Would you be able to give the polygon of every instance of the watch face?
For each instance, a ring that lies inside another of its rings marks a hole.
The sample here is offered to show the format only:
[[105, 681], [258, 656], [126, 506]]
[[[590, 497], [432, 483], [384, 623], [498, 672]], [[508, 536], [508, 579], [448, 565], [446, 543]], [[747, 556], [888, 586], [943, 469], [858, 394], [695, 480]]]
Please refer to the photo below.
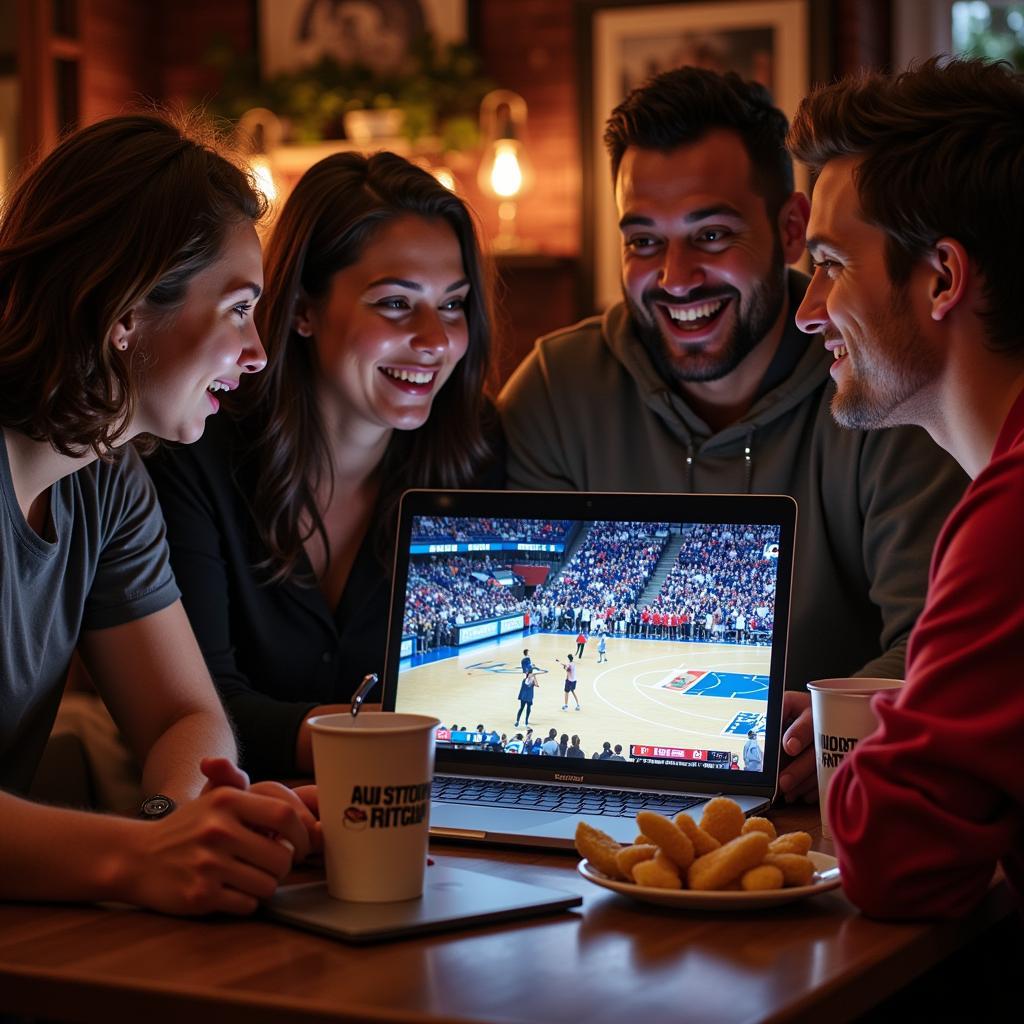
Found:
[[173, 800], [168, 797], [161, 795], [155, 795], [146, 799], [143, 803], [141, 809], [141, 816], [145, 818], [156, 819], [162, 818], [174, 810], [176, 805]]

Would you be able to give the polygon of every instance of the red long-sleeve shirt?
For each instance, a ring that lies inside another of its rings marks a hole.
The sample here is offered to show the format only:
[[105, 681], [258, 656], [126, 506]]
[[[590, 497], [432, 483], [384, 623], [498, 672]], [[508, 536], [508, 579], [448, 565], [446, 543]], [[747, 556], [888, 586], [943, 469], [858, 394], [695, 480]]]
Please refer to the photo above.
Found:
[[829, 792], [828, 809], [846, 890], [852, 901], [868, 914], [891, 918], [954, 917], [964, 914], [983, 896], [999, 861], [1017, 892], [1024, 892], [1024, 392], [1006, 417], [988, 466], [975, 479], [942, 528], [933, 556], [927, 602], [908, 645], [906, 683], [899, 693], [874, 697], [880, 728], [861, 742], [836, 772]]

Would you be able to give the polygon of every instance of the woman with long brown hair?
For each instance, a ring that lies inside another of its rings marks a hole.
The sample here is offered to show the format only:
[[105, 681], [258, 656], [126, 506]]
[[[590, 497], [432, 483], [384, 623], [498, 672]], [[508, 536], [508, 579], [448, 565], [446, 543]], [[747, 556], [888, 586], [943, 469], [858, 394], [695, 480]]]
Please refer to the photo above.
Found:
[[488, 296], [473, 220], [464, 203], [423, 170], [392, 154], [330, 156], [310, 169], [291, 192], [269, 242], [265, 264], [267, 292], [258, 316], [269, 367], [243, 394], [237, 421], [220, 420], [199, 446], [161, 456], [149, 464], [165, 511], [175, 573], [211, 672], [239, 732], [244, 766], [257, 777], [312, 771], [309, 714], [344, 705], [363, 675], [383, 667], [391, 554], [398, 498], [410, 486], [501, 485], [495, 416], [484, 394], [490, 351]]
[[[256, 224], [265, 202], [246, 174], [226, 158], [215, 139], [156, 115], [114, 117], [71, 135], [27, 173], [11, 195], [0, 219], [0, 835], [0, 899], [119, 900], [177, 913], [251, 912], [308, 847], [312, 818], [288, 790], [266, 783], [246, 793], [246, 781], [233, 763], [235, 743], [180, 602], [168, 560], [157, 496], [131, 444], [132, 439], [195, 441], [218, 406], [216, 395], [266, 363], [251, 313], [263, 283]], [[148, 797], [139, 812], [144, 821], [45, 806], [25, 799], [40, 761], [76, 647], [140, 764]]]

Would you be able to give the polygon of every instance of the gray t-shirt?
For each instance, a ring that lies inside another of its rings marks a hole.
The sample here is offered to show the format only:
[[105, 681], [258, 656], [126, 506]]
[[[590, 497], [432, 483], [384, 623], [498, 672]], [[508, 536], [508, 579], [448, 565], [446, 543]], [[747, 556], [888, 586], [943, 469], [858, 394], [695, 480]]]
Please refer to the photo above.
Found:
[[[163, 521], [152, 485], [135, 451], [129, 449], [114, 464], [98, 461], [56, 482], [51, 489], [49, 541], [38, 536], [27, 524], [15, 498], [5, 437], [0, 429], [0, 789], [25, 794], [32, 781], [56, 713], [72, 654], [82, 630], [108, 628], [147, 616], [172, 604], [180, 596], [169, 566]], [[139, 665], [140, 685], [144, 685], [146, 666]]]

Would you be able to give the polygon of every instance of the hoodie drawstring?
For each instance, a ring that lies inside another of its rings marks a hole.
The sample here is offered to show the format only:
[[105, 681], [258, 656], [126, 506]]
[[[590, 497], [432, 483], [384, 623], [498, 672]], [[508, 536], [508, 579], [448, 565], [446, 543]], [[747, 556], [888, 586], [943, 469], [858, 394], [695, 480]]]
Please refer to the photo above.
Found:
[[[745, 493], [752, 494], [753, 456], [753, 442], [755, 429], [751, 426], [747, 432], [744, 445], [744, 473]], [[688, 493], [695, 493], [694, 486], [694, 469], [695, 455], [693, 442], [688, 440], [686, 457], [687, 471], [687, 487]]]

